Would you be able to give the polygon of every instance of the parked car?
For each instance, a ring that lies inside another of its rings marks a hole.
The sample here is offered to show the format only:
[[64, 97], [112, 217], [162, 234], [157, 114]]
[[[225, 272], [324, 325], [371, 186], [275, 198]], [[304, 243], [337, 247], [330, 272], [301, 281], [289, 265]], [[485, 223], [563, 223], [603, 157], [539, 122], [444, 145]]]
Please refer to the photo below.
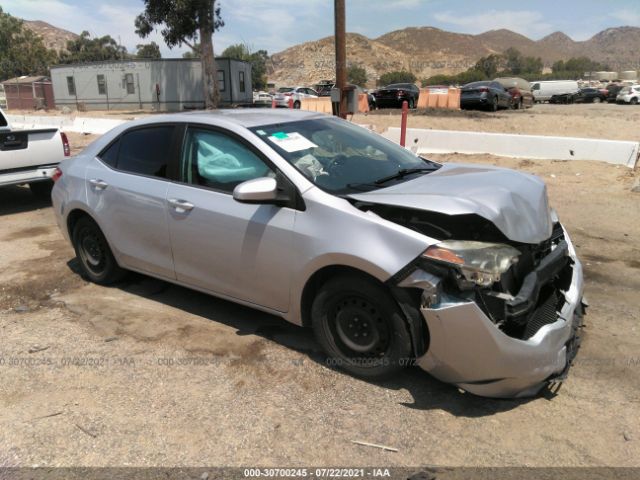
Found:
[[640, 101], [640, 85], [635, 85], [631, 86], [627, 86], [620, 90], [615, 101], [620, 104], [626, 104], [637, 105]]
[[397, 84], [391, 84], [381, 88], [373, 92], [377, 109], [378, 108], [401, 108], [404, 101], [407, 101], [410, 109], [416, 108], [418, 103], [420, 91], [418, 87], [414, 84], [408, 83], [399, 83]]
[[480, 81], [467, 84], [461, 87], [461, 96], [460, 105], [462, 109], [488, 109], [495, 112], [500, 108], [510, 108], [513, 106], [511, 94], [497, 81]]
[[281, 316], [291, 322], [312, 327], [331, 364], [368, 379], [390, 375], [414, 363], [441, 380], [478, 395], [501, 397], [531, 396], [554, 380], [564, 378], [579, 345], [578, 333], [584, 309], [582, 268], [568, 234], [549, 205], [544, 182], [535, 176], [492, 166], [441, 164], [423, 158], [357, 125], [318, 113], [286, 110], [247, 109], [154, 116], [123, 124], [98, 139], [77, 156], [60, 164], [52, 196], [57, 223], [76, 251], [82, 275], [94, 282], [109, 285], [133, 270]]
[[620, 91], [624, 88], [624, 85], [616, 84], [611, 84], [607, 86], [607, 102], [612, 103], [616, 102], [617, 96]]
[[605, 89], [599, 89], [590, 87], [579, 89], [579, 91], [573, 96], [573, 103], [599, 103], [607, 101], [608, 91]]
[[70, 148], [67, 137], [64, 133], [55, 128], [51, 128], [24, 130], [13, 130], [3, 112], [0, 108], [0, 186], [28, 184], [33, 194], [42, 198], [49, 198], [57, 165], [65, 157], [70, 156]]
[[552, 95], [548, 102], [548, 103], [553, 104], [573, 104], [575, 100], [576, 93], [565, 93], [563, 94], [558, 94]]
[[306, 87], [281, 87], [274, 97], [277, 107], [289, 107], [291, 99], [293, 99], [293, 108], [298, 109], [301, 107], [301, 101], [306, 98], [318, 98], [318, 94], [314, 89]]
[[512, 107], [515, 109], [531, 108], [533, 106], [534, 102], [533, 96], [529, 82], [527, 80], [517, 77], [500, 77], [493, 80], [499, 83], [508, 91], [511, 96], [512, 102]]
[[254, 92], [253, 95], [253, 103], [262, 104], [271, 104], [273, 99], [272, 95], [266, 92], [262, 91], [258, 92]]
[[555, 95], [566, 95], [578, 92], [579, 86], [577, 81], [567, 80], [554, 80], [550, 81], [541, 81], [531, 82], [531, 88], [535, 103], [537, 103], [550, 101], [551, 97]]
[[336, 83], [329, 80], [324, 80], [314, 86], [315, 89], [319, 97], [327, 97], [331, 95], [331, 91], [334, 87]]

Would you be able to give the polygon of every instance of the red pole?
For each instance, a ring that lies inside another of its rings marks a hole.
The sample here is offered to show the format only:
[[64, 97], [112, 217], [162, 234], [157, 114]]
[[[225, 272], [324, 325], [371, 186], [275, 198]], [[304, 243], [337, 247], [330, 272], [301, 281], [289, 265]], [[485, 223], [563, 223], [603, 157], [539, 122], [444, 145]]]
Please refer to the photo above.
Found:
[[276, 108], [276, 101], [274, 97], [272, 100], [271, 108]]
[[289, 108], [292, 109], [294, 108], [294, 101], [293, 96], [291, 96], [288, 103], [289, 104]]
[[407, 121], [408, 115], [408, 102], [405, 100], [402, 105], [401, 128], [400, 145], [405, 148], [406, 142]]

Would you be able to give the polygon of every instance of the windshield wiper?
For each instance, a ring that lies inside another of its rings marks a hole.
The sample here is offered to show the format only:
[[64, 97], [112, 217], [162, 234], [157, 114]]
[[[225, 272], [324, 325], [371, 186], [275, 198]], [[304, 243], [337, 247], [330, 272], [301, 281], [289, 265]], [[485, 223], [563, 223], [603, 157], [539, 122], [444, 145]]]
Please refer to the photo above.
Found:
[[388, 182], [394, 180], [401, 179], [406, 176], [417, 173], [426, 172], [430, 172], [435, 170], [438, 168], [430, 167], [421, 167], [417, 168], [407, 168], [398, 170], [397, 172], [393, 174], [379, 179], [374, 182], [377, 186]]

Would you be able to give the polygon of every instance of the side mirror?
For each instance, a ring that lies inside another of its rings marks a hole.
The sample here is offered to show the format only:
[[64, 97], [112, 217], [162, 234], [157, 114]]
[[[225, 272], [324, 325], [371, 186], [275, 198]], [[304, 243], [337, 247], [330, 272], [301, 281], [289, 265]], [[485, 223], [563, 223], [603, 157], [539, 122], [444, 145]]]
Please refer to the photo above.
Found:
[[233, 192], [233, 199], [242, 203], [252, 203], [256, 204], [267, 203], [275, 203], [278, 199], [278, 187], [276, 179], [268, 177], [262, 177], [246, 181], [236, 186]]

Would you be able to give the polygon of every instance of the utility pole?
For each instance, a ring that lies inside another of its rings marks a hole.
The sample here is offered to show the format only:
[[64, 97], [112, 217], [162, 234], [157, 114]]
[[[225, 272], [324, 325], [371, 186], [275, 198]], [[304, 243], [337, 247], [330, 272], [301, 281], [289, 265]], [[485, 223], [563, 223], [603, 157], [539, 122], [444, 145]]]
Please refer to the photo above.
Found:
[[341, 118], [346, 118], [347, 106], [346, 88], [347, 82], [346, 51], [346, 25], [345, 0], [334, 0], [335, 20], [335, 48], [336, 70], [336, 87], [340, 92], [340, 105], [339, 110]]

